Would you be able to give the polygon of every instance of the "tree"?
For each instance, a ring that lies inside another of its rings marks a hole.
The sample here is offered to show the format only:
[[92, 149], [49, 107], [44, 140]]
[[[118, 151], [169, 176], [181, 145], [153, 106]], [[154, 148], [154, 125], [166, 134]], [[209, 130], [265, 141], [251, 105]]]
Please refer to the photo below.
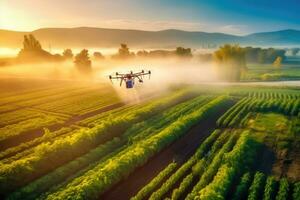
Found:
[[89, 57], [88, 50], [84, 49], [80, 52], [80, 53], [75, 56], [75, 62], [74, 60], [75, 65], [79, 72], [84, 73], [86, 74], [91, 72], [92, 68], [91, 67], [91, 62]]
[[282, 57], [278, 56], [273, 63], [273, 66], [277, 68], [281, 68], [282, 64]]
[[149, 56], [149, 52], [145, 50], [142, 50], [138, 51], [136, 55], [139, 57], [145, 57]]
[[192, 57], [191, 48], [189, 48], [177, 47], [175, 51], [175, 53], [177, 56], [186, 57]]
[[100, 53], [102, 52], [94, 52], [94, 54], [93, 55], [95, 59], [99, 60], [104, 59], [104, 56]]
[[124, 59], [125, 59], [135, 56], [133, 55], [135, 54], [130, 52], [128, 46], [127, 48], [127, 44], [121, 44], [121, 46], [118, 51], [118, 54], [114, 55], [113, 58]]
[[222, 79], [230, 81], [236, 81], [240, 80], [240, 77], [243, 70], [246, 70], [246, 66], [245, 53], [243, 49], [238, 45], [231, 45], [227, 44], [223, 46], [221, 46], [218, 50], [214, 52], [214, 60], [216, 61], [218, 69], [219, 74]]
[[25, 51], [38, 51], [42, 50], [42, 48], [40, 42], [31, 34], [27, 35], [29, 36], [25, 35], [24, 34], [23, 49]]
[[270, 48], [266, 49], [256, 48], [251, 47], [248, 47], [244, 48], [246, 56], [246, 60], [247, 62], [256, 63], [263, 63], [261, 64], [268, 63], [273, 63], [275, 59], [279, 56], [283, 59], [281, 60], [285, 60], [286, 56], [285, 57], [286, 52], [285, 50], [279, 49]]
[[23, 47], [21, 50], [18, 55], [18, 60], [21, 62], [41, 62], [58, 61], [62, 61], [63, 59], [61, 55], [53, 55], [46, 51], [42, 49], [40, 42], [31, 34], [27, 35], [24, 35]]
[[72, 50], [70, 49], [65, 49], [63, 52], [63, 57], [66, 59], [72, 59], [74, 55], [73, 54]]

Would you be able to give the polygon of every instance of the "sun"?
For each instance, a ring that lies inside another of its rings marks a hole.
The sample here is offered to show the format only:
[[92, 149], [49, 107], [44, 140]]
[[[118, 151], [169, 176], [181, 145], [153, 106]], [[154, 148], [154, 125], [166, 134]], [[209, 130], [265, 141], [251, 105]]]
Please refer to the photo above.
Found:
[[4, 0], [4, 2], [0, 2], [0, 29], [15, 30], [19, 31], [28, 29], [32, 29], [33, 28], [32, 24], [33, 26], [32, 20], [30, 20], [30, 16], [26, 13], [23, 11], [16, 9], [11, 6], [7, 5]]

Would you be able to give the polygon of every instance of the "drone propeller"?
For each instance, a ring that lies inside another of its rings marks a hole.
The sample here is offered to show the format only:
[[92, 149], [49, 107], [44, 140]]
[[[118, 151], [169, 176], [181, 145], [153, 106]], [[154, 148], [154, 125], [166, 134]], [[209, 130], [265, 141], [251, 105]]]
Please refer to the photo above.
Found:
[[112, 77], [113, 76], [109, 75], [109, 78], [112, 84], [113, 84]]

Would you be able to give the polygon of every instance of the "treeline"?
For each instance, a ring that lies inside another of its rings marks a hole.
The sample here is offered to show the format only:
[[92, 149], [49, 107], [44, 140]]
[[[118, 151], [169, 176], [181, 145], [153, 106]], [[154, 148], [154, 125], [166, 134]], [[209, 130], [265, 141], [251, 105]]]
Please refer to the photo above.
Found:
[[174, 50], [160, 50], [144, 51], [146, 50], [138, 51], [136, 54], [136, 56], [141, 57], [148, 57], [152, 58], [159, 57], [173, 57], [173, 56], [189, 58], [193, 57], [192, 53], [191, 48], [178, 47]]
[[[268, 49], [249, 47], [240, 47], [245, 56], [245, 62], [248, 63], [252, 63], [269, 64], [274, 63], [276, 59], [280, 58], [282, 62], [286, 60], [286, 52], [290, 50], [278, 49], [272, 48], [268, 48]], [[203, 61], [204, 62], [209, 62], [213, 61], [215, 53], [211, 54], [212, 53], [204, 53], [206, 54], [201, 54], [197, 56], [199, 60]], [[224, 46], [228, 46], [228, 45], [224, 45]], [[233, 46], [231, 45], [229, 45], [229, 46]]]
[[[41, 45], [39, 41], [31, 34], [27, 35], [24, 35], [23, 47], [20, 51], [17, 57], [20, 61], [62, 61], [68, 59], [72, 59], [78, 57], [88, 54], [85, 56], [89, 58], [88, 50], [84, 49], [79, 53], [75, 56], [71, 49], [66, 49], [60, 54], [52, 54], [44, 50]], [[112, 59], [126, 59], [136, 57], [166, 57], [171, 56], [188, 57], [192, 57], [192, 52], [191, 48], [178, 47], [174, 50], [155, 50], [151, 51], [141, 50], [135, 53], [130, 50], [127, 44], [120, 44], [120, 48], [118, 49], [117, 53], [111, 56]], [[93, 54], [93, 58], [96, 60], [100, 60], [106, 58], [100, 51], [95, 51]]]
[[[50, 61], [61, 61], [74, 59], [75, 64], [79, 66], [83, 64], [89, 66], [91, 65], [90, 56], [88, 50], [84, 49], [79, 53], [75, 56], [71, 49], [66, 49], [60, 54], [52, 54], [48, 52], [43, 49], [40, 43], [32, 34], [24, 36], [23, 47], [20, 51], [17, 57], [17, 61], [21, 62]], [[187, 58], [196, 57], [202, 61], [213, 61], [214, 56], [212, 55], [217, 52], [211, 53], [196, 55], [198, 56], [193, 55], [191, 48], [178, 47], [173, 50], [140, 50], [136, 52], [131, 51], [127, 44], [121, 44], [119, 49], [115, 54], [110, 57], [113, 59], [128, 59], [137, 57], [144, 58], [151, 58], [172, 57]], [[242, 52], [245, 54], [245, 61], [252, 63], [273, 63], [276, 59], [280, 57], [283, 62], [286, 58], [285, 54], [288, 51], [292, 51], [293, 55], [298, 53], [298, 49], [278, 49], [270, 48], [266, 49], [249, 47], [244, 48], [240, 47]], [[107, 58], [100, 52], [96, 50], [93, 54], [94, 60], [101, 60]], [[222, 47], [229, 46], [233, 46], [231, 45], [225, 45]]]
[[255, 63], [268, 64], [272, 63], [279, 57], [281, 57], [283, 61], [286, 59], [285, 52], [286, 54], [286, 51], [282, 49], [276, 49], [272, 48], [264, 49], [260, 48], [246, 47], [244, 49], [246, 57], [246, 62], [249, 63]]

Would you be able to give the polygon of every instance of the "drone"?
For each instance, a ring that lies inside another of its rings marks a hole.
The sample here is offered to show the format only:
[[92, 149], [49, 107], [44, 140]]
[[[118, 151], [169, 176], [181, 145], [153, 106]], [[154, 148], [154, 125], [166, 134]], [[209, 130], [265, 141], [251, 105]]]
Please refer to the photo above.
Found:
[[109, 78], [111, 81], [111, 83], [113, 79], [121, 80], [120, 81], [120, 87], [122, 86], [123, 80], [126, 84], [126, 88], [128, 89], [133, 88], [133, 87], [135, 83], [135, 79], [139, 79], [137, 80], [141, 83], [143, 83], [144, 76], [147, 75], [149, 76], [149, 80], [150, 78], [151, 72], [150, 70], [146, 72], [143, 70], [139, 72], [136, 72], [130, 71], [130, 73], [125, 74], [116, 72], [115, 75], [115, 76], [110, 75]]

